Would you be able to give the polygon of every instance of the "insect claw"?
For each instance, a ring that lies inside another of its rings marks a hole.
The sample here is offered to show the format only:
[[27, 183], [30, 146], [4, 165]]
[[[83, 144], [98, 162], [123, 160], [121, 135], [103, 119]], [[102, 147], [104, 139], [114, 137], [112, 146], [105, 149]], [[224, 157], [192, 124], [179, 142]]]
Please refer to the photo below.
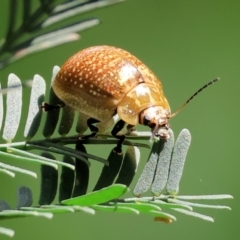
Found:
[[54, 104], [49, 104], [45, 102], [41, 102], [43, 103], [39, 106], [39, 110], [40, 109], [45, 112], [52, 111], [57, 109], [62, 108], [65, 106], [64, 103], [61, 102], [57, 104], [53, 105]]
[[91, 134], [87, 135], [84, 136], [79, 138], [80, 139], [88, 140], [88, 139], [96, 137], [97, 133], [98, 132], [92, 132]]
[[122, 155], [123, 154], [122, 149], [121, 147], [115, 147], [113, 150], [113, 152], [119, 155]]

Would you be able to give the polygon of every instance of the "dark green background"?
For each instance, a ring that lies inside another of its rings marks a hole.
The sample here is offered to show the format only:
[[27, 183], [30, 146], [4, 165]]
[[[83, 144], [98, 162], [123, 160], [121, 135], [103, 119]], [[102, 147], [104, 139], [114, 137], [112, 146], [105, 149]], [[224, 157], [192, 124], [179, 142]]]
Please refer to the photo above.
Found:
[[[97, 17], [102, 20], [102, 24], [81, 34], [82, 39], [23, 59], [0, 71], [0, 82], [5, 82], [9, 73], [15, 73], [23, 80], [32, 78], [35, 73], [39, 74], [49, 81], [53, 65], [60, 65], [75, 52], [88, 46], [105, 44], [117, 46], [128, 50], [144, 62], [161, 80], [173, 112], [196, 90], [208, 81], [217, 77], [221, 77], [221, 81], [203, 92], [178, 115], [170, 121], [176, 136], [182, 128], [188, 128], [192, 134], [192, 141], [181, 183], [180, 194], [215, 194], [226, 193], [234, 195], [234, 200], [214, 201], [214, 205], [223, 204], [232, 206], [232, 211], [199, 209], [200, 212], [213, 216], [215, 223], [207, 222], [180, 214], [175, 214], [179, 220], [170, 225], [153, 222], [153, 218], [145, 215], [139, 216], [120, 214], [97, 213], [95, 217], [83, 213], [71, 214], [64, 214], [56, 216], [51, 220], [32, 218], [2, 221], [1, 226], [9, 227], [16, 230], [16, 239], [155, 239], [240, 239], [239, 217], [240, 213], [238, 203], [240, 195], [239, 190], [239, 155], [237, 155], [239, 144], [239, 91], [240, 87], [239, 70], [240, 49], [239, 44], [240, 32], [239, 28], [240, 20], [240, 2], [236, 0], [225, 1], [221, 0], [182, 1], [128, 0], [126, 2], [82, 15], [82, 18]], [[16, 203], [16, 186], [21, 185], [26, 185], [33, 189], [35, 204], [37, 203], [39, 191], [39, 181], [19, 174], [13, 179], [0, 175], [0, 199], [8, 200], [13, 207]], [[0, 38], [4, 34], [7, 22], [6, 15], [6, 7], [7, 1], [1, 1], [0, 6], [1, 25]], [[92, 188], [98, 177], [101, 165], [93, 162], [91, 169], [91, 179], [90, 188]], [[101, 156], [106, 157], [110, 148], [98, 147], [94, 151], [101, 152]], [[32, 170], [38, 171], [38, 166], [10, 162], [19, 166], [25, 166]], [[144, 165], [147, 152], [145, 152], [139, 167], [140, 173]], [[25, 89], [25, 106], [28, 107], [28, 98], [30, 90]], [[17, 136], [16, 140], [22, 140], [21, 133]], [[0, 239], [9, 239], [1, 235]], [[37, 137], [41, 137], [40, 132]]]

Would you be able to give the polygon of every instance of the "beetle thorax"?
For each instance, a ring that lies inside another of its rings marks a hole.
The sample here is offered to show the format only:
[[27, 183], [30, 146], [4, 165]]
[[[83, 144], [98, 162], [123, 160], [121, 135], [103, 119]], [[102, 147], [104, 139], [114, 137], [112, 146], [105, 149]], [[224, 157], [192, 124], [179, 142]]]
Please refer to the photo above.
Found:
[[[167, 131], [169, 127], [168, 121], [170, 117], [170, 113], [171, 114], [169, 109], [166, 109], [161, 106], [152, 106], [142, 111], [139, 116], [139, 123], [143, 125], [149, 126], [152, 130], [153, 135], [160, 135], [160, 137], [164, 138], [168, 138], [169, 136], [168, 131]], [[160, 132], [159, 130], [160, 128]]]

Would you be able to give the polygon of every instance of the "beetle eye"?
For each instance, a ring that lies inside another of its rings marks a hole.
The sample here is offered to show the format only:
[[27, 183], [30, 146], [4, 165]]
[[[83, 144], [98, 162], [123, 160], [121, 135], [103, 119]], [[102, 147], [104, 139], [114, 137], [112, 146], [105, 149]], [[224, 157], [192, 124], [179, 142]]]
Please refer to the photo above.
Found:
[[154, 121], [151, 121], [153, 120], [148, 118], [150, 117], [146, 114], [143, 118], [143, 123], [142, 124], [146, 126], [148, 126], [152, 129], [155, 128], [156, 124]]
[[156, 123], [149, 122], [148, 125], [151, 129], [155, 128], [156, 124]]
[[149, 126], [150, 121], [151, 120], [147, 119], [145, 115], [141, 115], [140, 113], [139, 117], [140, 115], [139, 121], [140, 123], [146, 126]]

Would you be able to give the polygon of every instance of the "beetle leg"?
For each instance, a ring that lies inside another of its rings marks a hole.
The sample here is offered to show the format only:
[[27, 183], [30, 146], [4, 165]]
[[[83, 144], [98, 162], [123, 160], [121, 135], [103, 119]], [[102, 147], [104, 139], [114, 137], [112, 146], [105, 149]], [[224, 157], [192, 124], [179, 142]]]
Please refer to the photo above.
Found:
[[92, 133], [83, 137], [82, 139], [90, 139], [88, 138], [94, 137], [96, 136], [99, 130], [98, 127], [97, 127], [92, 124], [96, 123], [100, 122], [100, 121], [93, 118], [89, 118], [87, 121], [87, 125], [92, 132]]
[[129, 134], [130, 134], [135, 131], [136, 131], [135, 127], [134, 129], [135, 125], [132, 125], [128, 124], [126, 128], [127, 128], [128, 135]]
[[121, 154], [122, 152], [122, 144], [125, 138], [125, 135], [117, 135], [118, 132], [121, 131], [125, 124], [126, 123], [122, 120], [119, 120], [114, 127], [111, 132], [111, 133], [115, 138], [119, 139], [117, 146], [115, 147], [114, 151], [116, 151], [116, 153]]
[[55, 110], [56, 109], [62, 108], [66, 105], [62, 102], [60, 100], [58, 103], [53, 105], [54, 104], [49, 104], [45, 102], [42, 102], [42, 105], [39, 106], [40, 109], [42, 109], [42, 111], [46, 112]]

